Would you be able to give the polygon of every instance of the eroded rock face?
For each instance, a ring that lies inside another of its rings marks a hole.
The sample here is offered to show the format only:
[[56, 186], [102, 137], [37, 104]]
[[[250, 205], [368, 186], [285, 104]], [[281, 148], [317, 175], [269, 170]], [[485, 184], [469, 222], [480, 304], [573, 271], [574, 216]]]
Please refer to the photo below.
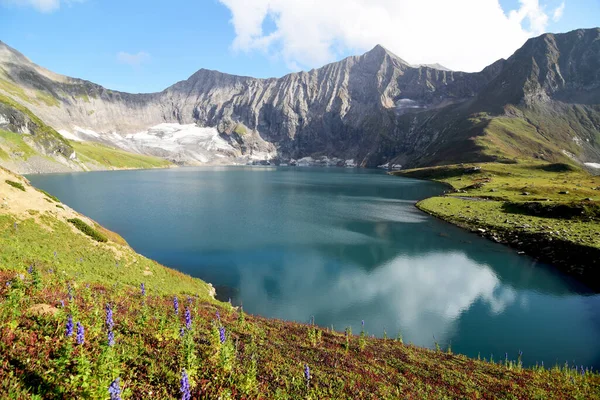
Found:
[[[482, 134], [483, 129], [467, 122], [471, 115], [480, 112], [503, 114], [507, 104], [534, 108], [541, 105], [550, 109], [538, 111], [543, 115], [565, 109], [561, 102], [575, 102], [597, 107], [600, 90], [600, 29], [588, 29], [557, 35], [548, 34], [530, 40], [508, 60], [499, 60], [478, 73], [454, 72], [439, 66], [412, 66], [379, 45], [361, 56], [355, 56], [306, 72], [292, 73], [278, 79], [259, 79], [231, 75], [203, 69], [159, 93], [133, 94], [112, 91], [87, 81], [60, 76], [37, 66], [12, 48], [0, 43], [0, 65], [6, 73], [0, 77], [22, 88], [30, 98], [12, 95], [14, 99], [22, 102], [47, 123], [68, 135], [105, 142], [133, 151], [161, 156], [179, 163], [192, 163], [223, 159], [261, 159], [278, 156], [284, 159], [299, 159], [306, 156], [352, 159], [360, 166], [375, 166], [387, 163], [410, 166], [449, 161], [479, 161], [478, 149], [464, 149], [469, 143], [468, 138]], [[173, 127], [161, 130], [164, 124], [180, 124], [180, 132], [193, 123], [201, 128], [213, 128], [212, 144], [193, 135], [176, 146], [166, 138]], [[585, 149], [589, 157], [585, 161], [592, 162], [597, 142]], [[56, 102], [35, 100], [40, 92], [49, 95]], [[585, 123], [586, 135], [598, 128]], [[456, 140], [468, 130], [470, 136]]]

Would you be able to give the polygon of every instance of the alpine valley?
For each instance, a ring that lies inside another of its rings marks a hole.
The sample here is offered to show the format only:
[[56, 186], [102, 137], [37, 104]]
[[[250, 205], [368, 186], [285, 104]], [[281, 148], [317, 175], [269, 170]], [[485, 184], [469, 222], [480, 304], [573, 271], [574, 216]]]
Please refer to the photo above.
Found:
[[88, 81], [59, 75], [35, 64], [16, 50], [0, 41], [0, 164], [18, 173], [101, 169], [162, 167], [171, 165], [228, 164], [255, 162], [287, 163], [299, 160], [306, 164], [409, 168], [468, 162], [493, 162], [512, 163], [524, 160], [534, 160], [579, 165], [593, 172], [600, 169], [600, 28], [577, 30], [562, 34], [545, 34], [529, 40], [509, 58], [499, 60], [477, 73], [451, 71], [438, 65], [414, 66], [379, 45], [361, 56], [353, 56], [317, 69], [269, 79], [235, 76], [204, 69], [158, 93], [134, 94], [113, 91]]

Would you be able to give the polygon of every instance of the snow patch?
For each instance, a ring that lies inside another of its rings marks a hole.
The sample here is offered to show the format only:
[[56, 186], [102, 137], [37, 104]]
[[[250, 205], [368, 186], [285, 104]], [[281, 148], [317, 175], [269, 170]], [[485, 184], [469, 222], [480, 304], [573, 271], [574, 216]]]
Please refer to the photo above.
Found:
[[596, 169], [600, 169], [600, 163], [585, 163], [583, 164], [587, 166], [588, 167], [594, 168]]
[[72, 133], [66, 130], [62, 129], [63, 130], [58, 130], [58, 133], [66, 139], [68, 140], [77, 141], [83, 141], [79, 137]]

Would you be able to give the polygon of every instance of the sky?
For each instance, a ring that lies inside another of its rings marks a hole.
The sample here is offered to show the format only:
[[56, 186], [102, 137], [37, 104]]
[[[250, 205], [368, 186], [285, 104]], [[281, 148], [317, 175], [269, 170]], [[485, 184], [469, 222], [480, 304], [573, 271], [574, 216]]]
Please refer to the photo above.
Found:
[[545, 32], [557, 33], [600, 26], [600, 0], [172, 0], [168, 2], [152, 0], [0, 0], [0, 39], [28, 57], [34, 62], [57, 73], [89, 80], [111, 89], [137, 93], [160, 91], [176, 82], [187, 78], [201, 67], [233, 74], [265, 78], [282, 76], [290, 72], [312, 69], [348, 56], [362, 54], [379, 43], [409, 63], [438, 63], [455, 70], [478, 71], [500, 58], [507, 58], [529, 38]]

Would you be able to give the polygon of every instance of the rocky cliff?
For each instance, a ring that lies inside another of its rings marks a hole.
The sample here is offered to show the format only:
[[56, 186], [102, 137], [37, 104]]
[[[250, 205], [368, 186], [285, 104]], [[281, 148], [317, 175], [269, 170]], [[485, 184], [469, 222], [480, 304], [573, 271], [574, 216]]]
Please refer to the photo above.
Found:
[[[297, 158], [308, 156], [326, 156], [357, 160], [361, 165], [372, 166], [389, 162], [412, 166], [462, 161], [527, 157], [565, 158], [592, 163], [599, 161], [600, 28], [555, 35], [547, 34], [531, 39], [508, 60], [500, 60], [478, 73], [457, 72], [434, 66], [413, 66], [379, 45], [361, 56], [355, 56], [306, 72], [293, 73], [277, 79], [256, 79], [201, 69], [186, 80], [177, 83], [159, 93], [133, 94], [112, 91], [87, 81], [57, 75], [38, 66], [12, 48], [0, 43], [0, 90], [16, 101], [27, 105], [36, 115], [68, 137], [106, 142], [131, 151], [158, 155], [180, 163], [229, 162], [236, 159]], [[498, 133], [496, 118], [509, 118], [509, 125], [520, 125]], [[512, 148], [505, 143], [510, 132], [526, 138]], [[543, 126], [547, 120], [560, 127], [558, 134]], [[539, 149], [531, 149], [532, 142], [539, 144]], [[500, 151], [493, 143], [503, 142]]]

